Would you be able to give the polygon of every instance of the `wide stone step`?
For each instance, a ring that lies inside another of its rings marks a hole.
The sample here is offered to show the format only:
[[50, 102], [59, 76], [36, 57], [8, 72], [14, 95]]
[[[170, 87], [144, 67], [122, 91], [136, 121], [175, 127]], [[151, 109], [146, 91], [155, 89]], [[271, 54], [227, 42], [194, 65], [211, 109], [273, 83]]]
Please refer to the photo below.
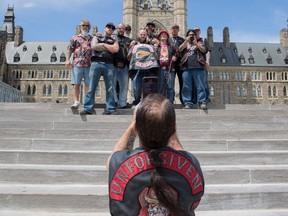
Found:
[[[57, 211], [76, 212], [85, 212], [87, 213], [108, 211], [108, 185], [21, 185], [0, 185], [0, 210], [18, 210], [22, 209], [29, 210]], [[199, 207], [199, 211], [231, 210], [256, 209], [283, 209], [287, 208], [288, 188], [288, 184], [274, 184], [244, 185], [207, 185], [203, 198]]]
[[[105, 165], [108, 158], [112, 151], [97, 151], [93, 152], [81, 151], [62, 152], [30, 151], [0, 151], [0, 164], [28, 164], [67, 165]], [[197, 152], [195, 151], [193, 152], [198, 159], [202, 165], [280, 165], [284, 165], [288, 164], [288, 151], [262, 151], [264, 152], [256, 151], [234, 151], [204, 152]]]
[[[0, 177], [1, 175], [0, 183], [3, 184], [74, 184], [107, 184], [108, 178], [108, 173], [105, 166], [96, 166], [54, 165], [32, 165], [6, 164], [0, 164]], [[206, 184], [259, 184], [288, 182], [288, 165], [266, 165], [250, 166], [246, 165], [230, 166], [223, 165], [221, 166], [202, 166]]]
[[[113, 128], [107, 129], [79, 129], [71, 130], [59, 129], [55, 130], [45, 129], [29, 129], [31, 128], [23, 129], [12, 130], [10, 129], [4, 128], [0, 130], [0, 139], [5, 138], [26, 138], [59, 139], [99, 139], [104, 139], [108, 137], [111, 139], [119, 139], [121, 135], [122, 135], [126, 128], [118, 129]], [[270, 130], [264, 130], [260, 129], [254, 130], [248, 128], [245, 130], [231, 130], [228, 128], [224, 130], [218, 130], [217, 127], [212, 130], [202, 130], [196, 127], [196, 129], [183, 129], [178, 132], [180, 140], [185, 139], [216, 139], [216, 140], [221, 139], [227, 140], [228, 139], [277, 139], [275, 140], [284, 139], [288, 139], [287, 129]]]
[[[53, 130], [77, 130], [82, 131], [82, 130], [113, 129], [122, 129], [123, 131], [129, 126], [130, 122], [81, 122], [77, 123], [73, 122], [21, 122], [8, 121], [4, 122], [0, 122], [0, 129], [11, 129], [15, 130], [20, 129], [30, 129]], [[191, 124], [191, 122], [182, 122], [178, 124], [177, 128], [180, 132], [180, 130], [191, 130], [195, 131], [199, 130], [212, 131], [241, 131], [254, 130], [271, 131], [288, 129], [288, 122], [241, 122], [232, 120], [228, 122], [204, 122], [198, 121], [197, 124]]]
[[[110, 138], [102, 139], [52, 139], [16, 138], [18, 139], [10, 138], [2, 138], [0, 141], [0, 150], [23, 150], [46, 151], [111, 151], [117, 142], [119, 138], [109, 139]], [[277, 151], [288, 150], [288, 139], [273, 139], [269, 140], [257, 139], [259, 140], [251, 139], [253, 140], [245, 139], [230, 139], [226, 140], [220, 139], [206, 140], [208, 139], [195, 139], [192, 138], [188, 139], [181, 139], [181, 143], [184, 149], [188, 151], [247, 151]], [[135, 147], [139, 145], [136, 139]]]
[[[237, 210], [215, 211], [202, 211], [196, 210], [196, 215], [199, 216], [287, 216], [288, 214], [288, 210], [279, 209], [275, 209], [271, 210], [267, 209], [268, 210]], [[0, 209], [0, 215], [3, 216], [110, 216], [110, 212], [103, 213], [99, 212], [89, 213], [79, 212], [81, 213], [50, 212], [32, 211], [1, 211]]]

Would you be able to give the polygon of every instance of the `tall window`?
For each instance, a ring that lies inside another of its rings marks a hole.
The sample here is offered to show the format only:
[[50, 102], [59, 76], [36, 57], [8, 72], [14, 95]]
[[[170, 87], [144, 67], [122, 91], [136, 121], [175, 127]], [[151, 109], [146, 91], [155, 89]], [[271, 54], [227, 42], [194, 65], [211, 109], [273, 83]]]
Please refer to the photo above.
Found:
[[62, 84], [60, 84], [58, 90], [58, 97], [62, 97], [63, 96], [62, 93], [63, 92], [62, 88]]
[[275, 85], [274, 84], [273, 91], [273, 97], [277, 97], [277, 89]]
[[262, 97], [262, 89], [260, 85], [259, 85], [257, 89], [257, 95], [258, 97]]
[[252, 91], [252, 96], [255, 97], [257, 96], [256, 90], [256, 86], [253, 86]]
[[32, 90], [32, 95], [35, 95], [36, 93], [36, 85], [34, 83]]
[[53, 85], [49, 84], [48, 89], [48, 97], [51, 97], [52, 93], [52, 86]]
[[213, 97], [215, 96], [215, 90], [213, 86], [210, 86], [210, 96]]
[[238, 85], [236, 91], [238, 97], [241, 97], [241, 89]]
[[68, 88], [67, 84], [65, 84], [64, 89], [64, 97], [67, 97], [68, 93]]
[[44, 84], [43, 87], [42, 92], [42, 96], [44, 96], [45, 98], [47, 91], [46, 87], [47, 89], [46, 84]]
[[283, 88], [283, 95], [286, 99], [287, 97], [287, 90], [285, 85]]

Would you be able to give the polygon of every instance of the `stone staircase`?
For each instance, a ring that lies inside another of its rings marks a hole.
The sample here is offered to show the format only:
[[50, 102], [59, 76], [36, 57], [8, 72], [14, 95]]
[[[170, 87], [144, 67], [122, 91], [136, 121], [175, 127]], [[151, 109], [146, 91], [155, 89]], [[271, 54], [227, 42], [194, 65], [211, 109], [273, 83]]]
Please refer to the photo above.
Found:
[[[60, 104], [8, 103], [0, 103], [0, 216], [104, 216], [109, 215], [106, 161], [113, 147], [132, 119], [132, 110], [120, 110], [120, 116], [102, 116], [103, 108], [100, 106], [95, 109], [97, 115], [87, 116], [80, 116], [77, 111], [72, 112], [68, 105]], [[288, 105], [210, 105], [210, 109], [206, 111], [196, 109], [184, 110], [176, 106], [178, 135], [185, 149], [194, 153], [201, 163], [206, 183], [206, 190], [202, 201], [196, 212], [196, 216], [288, 216]]]

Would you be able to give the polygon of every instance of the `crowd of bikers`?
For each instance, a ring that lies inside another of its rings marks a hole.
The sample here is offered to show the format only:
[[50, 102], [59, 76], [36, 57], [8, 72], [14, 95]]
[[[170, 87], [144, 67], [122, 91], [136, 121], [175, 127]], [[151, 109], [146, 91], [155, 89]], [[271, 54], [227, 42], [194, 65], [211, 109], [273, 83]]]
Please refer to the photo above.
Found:
[[[80, 25], [80, 34], [74, 35], [71, 39], [67, 49], [67, 56], [66, 67], [71, 69], [71, 83], [73, 86], [73, 96], [74, 104], [70, 107], [73, 109], [78, 109], [80, 104], [79, 100], [80, 86], [82, 79], [84, 79], [85, 85], [85, 90], [84, 109], [79, 113], [82, 115], [92, 114], [94, 109], [95, 97], [96, 90], [101, 76], [103, 76], [106, 90], [106, 108], [103, 114], [110, 115], [118, 114], [117, 109], [133, 108], [141, 101], [143, 87], [142, 83], [144, 77], [157, 77], [158, 83], [157, 91], [164, 96], [173, 104], [175, 100], [175, 80], [177, 75], [179, 83], [179, 97], [184, 109], [191, 109], [195, 104], [201, 109], [206, 109], [209, 102], [209, 89], [207, 77], [207, 72], [209, 65], [209, 51], [207, 45], [206, 39], [200, 37], [201, 32], [199, 27], [188, 30], [185, 38], [179, 37], [180, 25], [174, 24], [170, 29], [170, 33], [164, 29], [156, 31], [154, 22], [148, 22], [145, 27], [139, 31], [137, 37], [133, 39], [131, 37], [131, 26], [120, 23], [116, 26], [110, 22], [106, 24], [103, 34], [97, 32], [93, 37], [88, 33], [91, 27], [90, 22], [86, 19], [82, 19]], [[127, 101], [129, 82], [130, 78], [133, 85], [132, 92], [135, 100], [130, 105]], [[72, 58], [74, 62], [70, 62]]]

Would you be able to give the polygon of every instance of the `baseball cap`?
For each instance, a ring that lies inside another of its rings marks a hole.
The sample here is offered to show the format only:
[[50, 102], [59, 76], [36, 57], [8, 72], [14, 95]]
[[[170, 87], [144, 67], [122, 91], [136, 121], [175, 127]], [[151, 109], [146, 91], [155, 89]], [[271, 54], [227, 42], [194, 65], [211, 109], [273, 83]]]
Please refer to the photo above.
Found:
[[112, 22], [108, 22], [110, 23], [107, 23], [105, 27], [112, 27], [110, 28], [114, 31], [115, 30], [115, 26]]
[[174, 26], [173, 24], [171, 28], [180, 28], [178, 24], [174, 24]]
[[196, 27], [192, 30], [195, 31], [200, 31], [200, 28], [198, 27]]
[[152, 25], [154, 27], [156, 27], [154, 23], [153, 22], [149, 22], [145, 25], [147, 26]]

